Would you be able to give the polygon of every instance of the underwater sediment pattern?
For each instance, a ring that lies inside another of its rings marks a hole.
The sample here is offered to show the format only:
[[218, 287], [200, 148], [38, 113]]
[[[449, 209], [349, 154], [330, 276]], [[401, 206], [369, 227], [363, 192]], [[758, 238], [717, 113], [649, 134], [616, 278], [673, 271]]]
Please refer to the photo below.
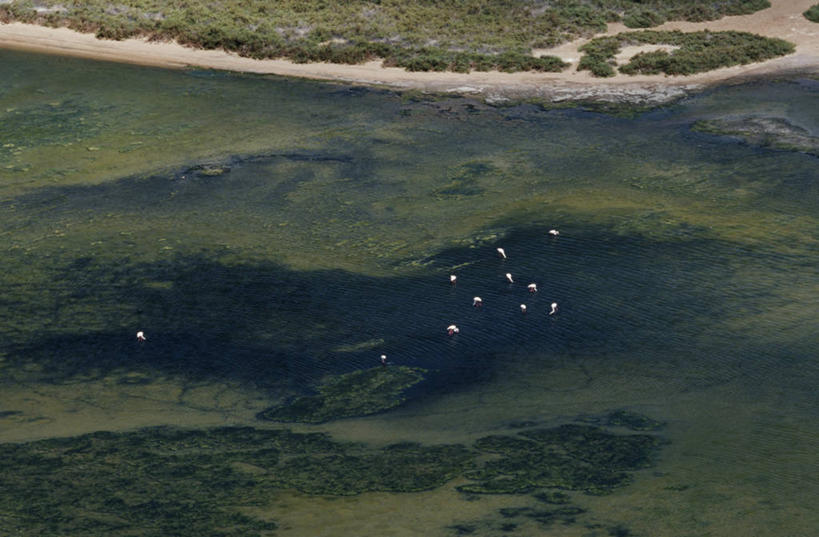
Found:
[[809, 79], [719, 89], [655, 111], [548, 109], [531, 103], [492, 107], [474, 101], [215, 72], [158, 70], [0, 51], [0, 336], [0, 459], [6, 469], [0, 491], [0, 532], [24, 535], [635, 535], [808, 535], [818, 526], [816, 469], [819, 224], [817, 160], [805, 143], [819, 136], [818, 85]]

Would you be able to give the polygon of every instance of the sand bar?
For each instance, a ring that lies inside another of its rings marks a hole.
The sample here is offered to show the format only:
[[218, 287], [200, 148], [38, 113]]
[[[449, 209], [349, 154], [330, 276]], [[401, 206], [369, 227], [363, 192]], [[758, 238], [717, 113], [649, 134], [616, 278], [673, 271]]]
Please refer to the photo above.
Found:
[[[561, 73], [522, 73], [477, 72], [470, 73], [410, 72], [397, 68], [384, 68], [379, 61], [356, 65], [318, 63], [298, 64], [283, 60], [256, 60], [219, 50], [196, 49], [169, 42], [150, 42], [144, 39], [116, 41], [96, 39], [94, 35], [81, 33], [65, 28], [53, 28], [21, 23], [0, 24], [0, 47], [6, 48], [171, 68], [197, 67], [242, 72], [299, 77], [403, 89], [476, 95], [491, 102], [519, 98], [538, 98], [552, 101], [587, 100], [652, 103], [663, 102], [714, 84], [739, 82], [754, 77], [797, 74], [814, 75], [819, 73], [819, 24], [808, 21], [801, 14], [818, 0], [773, 0], [772, 7], [750, 15], [728, 17], [705, 23], [670, 22], [655, 28], [661, 30], [696, 31], [706, 29], [714, 31], [729, 30], [745, 31], [788, 40], [797, 46], [794, 54], [760, 63], [720, 69], [687, 77], [658, 75], [617, 76], [605, 79], [595, 78], [585, 71], [579, 72], [572, 67]], [[553, 54], [576, 63], [581, 55], [577, 49], [589, 39], [580, 39], [549, 50], [537, 50], [536, 54]], [[611, 24], [604, 36], [630, 30], [620, 24]], [[628, 50], [633, 54], [639, 50]]]

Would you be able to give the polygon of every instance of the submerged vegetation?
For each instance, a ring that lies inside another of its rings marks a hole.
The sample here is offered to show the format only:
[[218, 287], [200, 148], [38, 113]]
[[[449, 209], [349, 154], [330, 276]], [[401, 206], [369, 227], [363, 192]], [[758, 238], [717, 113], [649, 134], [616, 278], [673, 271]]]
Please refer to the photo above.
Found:
[[694, 124], [693, 130], [711, 134], [736, 137], [751, 145], [786, 151], [796, 151], [819, 156], [819, 137], [811, 135], [810, 131], [781, 118], [763, 117], [746, 117], [744, 118], [728, 118], [705, 120], [700, 120]]
[[596, 38], [579, 48], [584, 54], [579, 63], [578, 70], [589, 70], [594, 76], [603, 77], [615, 76], [615, 57], [622, 47], [629, 45], [662, 45], [669, 48], [637, 53], [627, 64], [618, 67], [619, 72], [630, 75], [643, 74], [689, 75], [714, 69], [757, 62], [792, 53], [795, 49], [794, 45], [781, 39], [764, 37], [744, 32], [727, 31], [719, 32], [642, 31], [623, 33], [608, 37]]
[[663, 427], [664, 423], [652, 419], [644, 415], [630, 411], [624, 410], [618, 410], [609, 414], [606, 420], [606, 424], [610, 426], [621, 426], [636, 431], [655, 431]]
[[[61, 536], [65, 535], [106, 536], [133, 535], [136, 529], [147, 535], [174, 535], [267, 536], [276, 528], [274, 501], [276, 490], [295, 489], [307, 494], [339, 496], [358, 494], [369, 491], [412, 492], [437, 488], [460, 476], [481, 480], [477, 485], [459, 487], [463, 492], [524, 493], [536, 487], [558, 488], [603, 494], [628, 482], [628, 471], [646, 467], [660, 441], [654, 437], [642, 435], [616, 435], [589, 426], [567, 425], [555, 428], [530, 430], [514, 436], [493, 436], [478, 440], [472, 448], [458, 444], [426, 446], [407, 442], [376, 448], [354, 443], [335, 441], [325, 434], [238, 427], [195, 430], [161, 427], [122, 433], [100, 432], [69, 438], [0, 445], [0, 461], [5, 469], [0, 478], [0, 519], [5, 530], [14, 535]], [[570, 523], [585, 510], [569, 504], [571, 496], [555, 490], [541, 490], [533, 496], [543, 503], [556, 505], [551, 509], [507, 508], [499, 514], [504, 518], [528, 518], [543, 524]], [[507, 475], [508, 486], [496, 487], [501, 475]], [[246, 515], [251, 510], [265, 518]], [[487, 454], [502, 455], [486, 461]]]
[[568, 66], [556, 57], [533, 57], [531, 49], [550, 47], [572, 39], [604, 31], [608, 22], [622, 21], [629, 27], [644, 28], [670, 20], [707, 21], [724, 16], [751, 13], [770, 6], [768, 0], [721, 0], [704, 5], [696, 0], [596, 0], [581, 3], [571, 0], [517, 2], [512, 0], [489, 2], [479, 0], [434, 2], [389, 0], [359, 0], [340, 2], [286, 0], [272, 4], [261, 0], [211, 3], [182, 1], [126, 0], [113, 7], [107, 1], [15, 0], [0, 4], [0, 19], [69, 27], [112, 40], [144, 35], [155, 40], [172, 39], [184, 44], [210, 49], [220, 48], [254, 58], [288, 58], [298, 62], [358, 63], [381, 58], [385, 64], [418, 71], [445, 70], [558, 71]]
[[203, 535], [240, 536], [266, 535], [277, 526], [274, 522], [251, 517], [241, 513], [245, 508], [270, 506], [273, 490], [296, 489], [309, 494], [350, 495], [372, 490], [400, 492], [424, 490], [440, 486], [463, 471], [474, 455], [463, 446], [422, 446], [415, 444], [399, 444], [372, 450], [355, 444], [334, 442], [321, 433], [305, 434], [247, 428], [224, 428], [196, 431], [165, 428], [152, 428], [124, 434], [100, 432], [73, 438], [48, 440], [16, 445], [0, 445], [0, 461], [9, 471], [0, 476], [0, 520], [5, 531], [15, 535], [62, 536], [132, 535], [137, 528], [145, 535], [199, 536]]
[[551, 488], [582, 491], [588, 494], [606, 494], [629, 483], [632, 478], [628, 472], [649, 466], [660, 442], [657, 437], [646, 435], [615, 435], [598, 428], [584, 425], [566, 425], [555, 428], [526, 431], [514, 436], [490, 436], [479, 439], [475, 445], [477, 449], [501, 456], [484, 462], [482, 466], [467, 473], [467, 477], [476, 483], [458, 486], [458, 490], [467, 493], [528, 493], [541, 488]]
[[316, 395], [299, 397], [284, 405], [271, 408], [259, 414], [260, 418], [275, 421], [317, 423], [348, 417], [368, 415], [387, 410], [401, 404], [404, 400], [403, 394], [405, 390], [423, 380], [425, 369], [402, 366], [392, 367], [377, 367], [345, 374], [326, 377], [318, 387]]

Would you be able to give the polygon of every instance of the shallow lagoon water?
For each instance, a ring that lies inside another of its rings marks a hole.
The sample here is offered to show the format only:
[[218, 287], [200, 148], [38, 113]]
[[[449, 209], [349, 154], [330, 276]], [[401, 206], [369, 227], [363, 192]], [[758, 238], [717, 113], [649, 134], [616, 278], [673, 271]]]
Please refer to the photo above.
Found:
[[[603, 497], [576, 495], [575, 503], [588, 511], [574, 524], [545, 527], [527, 519], [503, 532], [496, 510], [532, 501], [514, 496], [463, 497], [450, 485], [422, 494], [369, 493], [340, 500], [279, 491], [253, 512], [278, 521], [280, 535], [416, 534], [453, 535], [471, 528], [474, 534], [606, 535], [618, 529], [634, 535], [810, 535], [819, 524], [816, 516], [817, 370], [817, 159], [804, 154], [766, 149], [690, 130], [696, 120], [758, 114], [785, 119], [817, 134], [816, 83], [807, 81], [756, 84], [715, 90], [662, 109], [628, 117], [524, 105], [498, 109], [460, 98], [429, 98], [306, 82], [203, 72], [174, 72], [3, 52], [0, 81], [0, 246], [4, 253], [2, 327], [3, 400], [0, 439], [12, 442], [163, 424], [194, 426], [234, 424], [275, 427], [254, 418], [265, 407], [309, 390], [322, 376], [373, 366], [384, 351], [392, 362], [433, 370], [404, 406], [380, 415], [297, 429], [329, 431], [335, 438], [381, 445], [409, 440], [431, 444], [468, 443], [484, 435], [512, 432], [519, 423], [553, 426], [626, 407], [667, 423], [660, 435], [669, 440], [654, 468], [639, 472], [634, 484]], [[147, 346], [132, 340], [138, 328], [149, 334]], [[462, 332], [450, 339], [443, 329], [454, 321]], [[552, 300], [561, 304], [558, 316], [546, 315]], [[484, 298], [483, 309], [470, 306], [474, 295]], [[531, 280], [541, 289], [533, 296], [525, 291]], [[556, 240], [545, 232], [554, 226], [562, 231]]]

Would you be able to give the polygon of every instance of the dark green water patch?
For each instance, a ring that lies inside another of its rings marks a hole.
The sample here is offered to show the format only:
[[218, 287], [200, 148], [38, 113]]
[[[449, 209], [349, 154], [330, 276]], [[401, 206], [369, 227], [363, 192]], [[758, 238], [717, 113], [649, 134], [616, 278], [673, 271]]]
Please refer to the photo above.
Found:
[[[38, 364], [40, 370], [29, 375], [49, 382], [61, 382], [76, 376], [102, 377], [123, 368], [141, 371], [143, 383], [156, 374], [177, 374], [192, 378], [238, 378], [265, 384], [267, 380], [279, 378], [298, 383], [321, 376], [325, 369], [316, 363], [340, 343], [357, 341], [365, 326], [342, 311], [323, 307], [318, 274], [316, 282], [271, 264], [226, 265], [208, 256], [171, 256], [155, 263], [133, 263], [126, 258], [113, 265], [89, 256], [66, 264], [38, 265], [38, 272], [28, 274], [28, 278], [48, 278], [48, 283], [15, 282], [6, 297], [9, 328], [18, 341], [10, 342], [9, 364], [20, 371], [28, 364]], [[143, 345], [134, 339], [137, 330], [145, 331], [148, 339]], [[6, 258], [11, 262], [26, 263], [26, 255]], [[294, 355], [302, 356], [297, 364], [291, 359]]]
[[502, 508], [498, 511], [503, 518], [511, 519], [515, 519], [523, 517], [533, 520], [544, 526], [549, 526], [559, 522], [568, 525], [576, 522], [576, 517], [586, 512], [583, 508], [571, 506], [550, 510], [538, 509], [530, 507]]
[[664, 422], [654, 420], [649, 417], [642, 414], [624, 409], [620, 409], [603, 416], [582, 416], [577, 420], [584, 423], [597, 426], [623, 427], [633, 431], [651, 432], [660, 430], [665, 426]]
[[571, 502], [571, 495], [557, 491], [547, 491], [549, 490], [531, 494], [535, 499], [548, 504], [566, 504]]
[[496, 174], [500, 171], [491, 163], [476, 161], [474, 162], [468, 162], [455, 169], [450, 172], [447, 183], [436, 190], [436, 193], [442, 196], [473, 196], [481, 194], [485, 191], [480, 185], [480, 180], [488, 174], [492, 180], [492, 175]]
[[386, 367], [382, 366], [340, 375], [326, 377], [316, 389], [317, 395], [299, 397], [283, 405], [268, 409], [259, 414], [259, 418], [273, 421], [317, 423], [349, 417], [369, 415], [391, 409], [399, 405], [405, 400], [404, 391], [423, 380], [426, 370], [404, 366]]
[[[449, 249], [428, 260], [424, 275], [381, 278], [341, 271], [298, 271], [226, 248], [186, 254], [170, 228], [168, 239], [154, 243], [137, 234], [122, 236], [114, 249], [83, 247], [84, 240], [117, 240], [106, 235], [55, 237], [52, 249], [15, 247], [6, 253], [0, 316], [8, 332], [0, 347], [7, 357], [8, 377], [27, 381], [62, 382], [74, 378], [101, 378], [114, 373], [123, 384], [146, 383], [167, 374], [198, 380], [236, 380], [291, 389], [278, 395], [308, 394], [322, 376], [372, 367], [383, 352], [396, 364], [437, 370], [411, 397], [448, 392], [489, 380], [508, 363], [536, 360], [546, 364], [553, 355], [657, 350], [653, 357], [662, 361], [669, 343], [691, 350], [702, 344], [702, 356], [708, 356], [708, 336], [748, 346], [747, 338], [724, 333], [711, 318], [732, 319], [740, 302], [761, 312], [762, 304], [775, 295], [775, 280], [750, 286], [732, 277], [749, 266], [770, 273], [780, 272], [790, 259], [684, 234], [677, 241], [654, 241], [634, 236], [619, 236], [601, 227], [576, 225], [557, 240], [551, 240], [543, 227], [524, 228], [507, 235], [503, 242], [511, 259], [499, 260], [493, 244]], [[742, 352], [722, 352], [718, 365], [710, 362], [700, 383], [719, 383], [754, 370]], [[53, 215], [53, 198], [31, 196], [25, 213], [35, 220], [35, 208]], [[529, 295], [523, 283], [509, 286], [503, 275], [510, 269], [524, 282], [536, 281], [542, 291]], [[140, 261], [140, 248], [159, 248], [156, 261]], [[459, 285], [449, 286], [447, 269], [458, 265]], [[444, 328], [454, 321], [463, 331], [450, 339]], [[483, 296], [486, 306], [479, 309], [470, 306], [473, 295]], [[548, 316], [551, 300], [560, 302], [560, 315]], [[144, 330], [149, 340], [140, 345], [134, 337], [138, 330]], [[224, 182], [235, 170], [203, 181]], [[135, 257], [123, 255], [124, 244], [134, 245]], [[518, 304], [527, 302], [530, 314], [521, 317]], [[718, 269], [708, 269], [708, 261], [720, 260]], [[512, 344], [519, 354], [502, 356]], [[376, 347], [361, 344], [378, 340]], [[689, 315], [695, 303], [698, 315]]]
[[33, 103], [26, 106], [8, 108], [4, 111], [0, 110], [0, 140], [5, 151], [21, 150], [33, 142], [40, 144], [56, 144], [75, 143], [98, 136], [103, 131], [110, 128], [116, 117], [113, 106], [99, 106], [74, 98], [58, 99], [48, 103]]

